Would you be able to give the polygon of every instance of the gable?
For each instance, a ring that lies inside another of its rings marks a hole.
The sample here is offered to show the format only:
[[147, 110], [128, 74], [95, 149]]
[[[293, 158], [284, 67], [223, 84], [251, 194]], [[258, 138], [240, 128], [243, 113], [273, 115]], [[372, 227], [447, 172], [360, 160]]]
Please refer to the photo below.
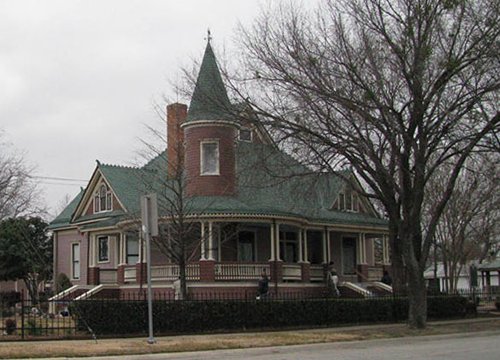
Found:
[[89, 184], [85, 190], [77, 207], [72, 217], [72, 221], [76, 221], [84, 217], [92, 217], [100, 215], [104, 215], [119, 211], [120, 212], [126, 212], [126, 208], [122, 203], [114, 190], [111, 182], [105, 178], [98, 164], [90, 180]]

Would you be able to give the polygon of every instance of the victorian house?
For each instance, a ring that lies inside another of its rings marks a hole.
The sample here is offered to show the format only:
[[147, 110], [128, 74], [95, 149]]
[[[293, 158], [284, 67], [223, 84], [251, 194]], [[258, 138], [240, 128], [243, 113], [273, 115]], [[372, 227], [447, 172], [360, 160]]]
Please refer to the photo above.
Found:
[[[254, 296], [261, 271], [269, 274], [271, 291], [315, 295], [323, 290], [326, 265], [333, 260], [345, 292], [367, 294], [379, 285], [380, 292], [391, 288], [378, 284], [384, 268], [390, 270], [387, 222], [378, 216], [370, 201], [358, 195], [355, 175], [348, 173], [312, 173], [293, 158], [278, 149], [264, 128], [236, 115], [237, 107], [230, 103], [211, 46], [208, 41], [189, 109], [186, 105], [177, 103], [167, 106], [167, 149], [142, 167], [128, 167], [98, 163], [88, 184], [50, 225], [54, 235], [54, 274], [65, 273], [74, 285], [63, 295], [92, 296], [101, 293], [120, 295], [139, 292], [145, 281], [145, 258], [140, 233], [140, 195], [152, 192], [160, 193], [159, 224], [168, 224], [174, 215], [166, 210], [175, 194], [166, 186], [182, 173], [184, 184], [185, 219], [197, 229], [198, 238], [193, 239], [186, 269], [188, 293], [194, 297], [201, 294], [223, 294], [238, 297]], [[179, 267], [169, 254], [155, 246], [152, 253], [151, 272], [154, 291], [173, 292], [173, 281], [179, 277]]]

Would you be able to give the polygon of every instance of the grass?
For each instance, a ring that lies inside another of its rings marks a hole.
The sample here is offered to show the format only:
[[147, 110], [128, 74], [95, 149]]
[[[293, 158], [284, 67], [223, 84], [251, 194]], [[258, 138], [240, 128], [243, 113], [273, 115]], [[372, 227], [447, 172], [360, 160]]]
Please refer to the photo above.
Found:
[[457, 321], [437, 323], [430, 323], [426, 330], [410, 330], [405, 324], [385, 325], [377, 325], [349, 328], [330, 328], [251, 333], [158, 337], [155, 345], [148, 345], [145, 338], [107, 339], [95, 341], [89, 340], [11, 342], [0, 343], [0, 358], [24, 358], [94, 356], [142, 354], [155, 353], [195, 351], [221, 349], [230, 349], [302, 344], [390, 338], [400, 337], [474, 332], [488, 330], [498, 330], [500, 326], [500, 318], [492, 318], [472, 321]]

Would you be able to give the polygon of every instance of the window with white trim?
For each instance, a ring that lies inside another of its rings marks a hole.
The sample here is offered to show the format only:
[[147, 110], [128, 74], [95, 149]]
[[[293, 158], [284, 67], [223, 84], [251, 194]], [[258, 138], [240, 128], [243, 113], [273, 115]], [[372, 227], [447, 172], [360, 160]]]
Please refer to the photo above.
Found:
[[126, 263], [130, 265], [133, 265], [137, 263], [139, 259], [139, 243], [138, 234], [136, 233], [127, 233], [126, 238]]
[[106, 184], [103, 183], [94, 194], [94, 213], [110, 211], [112, 210], [112, 193], [111, 191]]
[[219, 175], [219, 141], [202, 141], [200, 145], [200, 175]]
[[109, 237], [107, 236], [101, 236], [97, 238], [98, 246], [98, 262], [108, 262], [109, 260]]
[[71, 265], [72, 263], [71, 275], [74, 280], [80, 279], [80, 244], [78, 243], [73, 243], [71, 246]]

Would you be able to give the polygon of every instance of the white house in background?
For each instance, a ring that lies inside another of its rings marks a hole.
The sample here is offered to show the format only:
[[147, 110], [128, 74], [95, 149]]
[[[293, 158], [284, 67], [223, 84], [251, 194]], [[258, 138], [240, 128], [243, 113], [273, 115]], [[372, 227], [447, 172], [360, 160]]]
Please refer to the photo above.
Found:
[[[472, 262], [463, 266], [460, 272], [457, 284], [457, 290], [470, 290], [470, 266]], [[438, 262], [437, 266], [436, 277], [439, 282], [439, 289], [443, 290], [447, 288], [445, 282], [446, 279], [443, 262]], [[435, 273], [434, 264], [430, 265], [424, 273], [424, 276], [429, 285], [429, 286], [433, 283], [435, 278]], [[490, 278], [491, 282], [491, 286], [500, 286], [499, 281], [498, 273], [492, 273]], [[481, 278], [481, 273], [478, 269], [478, 286], [481, 290], [486, 288], [486, 284]], [[476, 266], [480, 266], [476, 260], [474, 262]]]

